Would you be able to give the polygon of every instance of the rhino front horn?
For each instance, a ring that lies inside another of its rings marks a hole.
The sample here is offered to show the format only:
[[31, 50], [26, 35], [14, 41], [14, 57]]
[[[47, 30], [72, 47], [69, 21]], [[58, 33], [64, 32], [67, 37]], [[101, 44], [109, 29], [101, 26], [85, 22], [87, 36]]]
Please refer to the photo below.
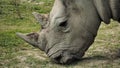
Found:
[[39, 35], [36, 33], [24, 34], [20, 33], [16, 33], [16, 35], [28, 43], [34, 46], [34, 47], [38, 47], [38, 45], [37, 40]]

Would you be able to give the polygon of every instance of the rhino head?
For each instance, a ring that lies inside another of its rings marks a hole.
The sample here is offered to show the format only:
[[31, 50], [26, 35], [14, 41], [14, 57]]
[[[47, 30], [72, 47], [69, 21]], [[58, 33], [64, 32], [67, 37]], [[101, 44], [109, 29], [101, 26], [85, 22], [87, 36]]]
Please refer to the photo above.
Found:
[[[54, 6], [53, 7], [49, 15], [43, 15], [36, 12], [33, 12], [33, 14], [37, 20], [41, 23], [42, 27], [42, 29], [41, 31], [37, 33], [33, 33], [25, 34], [17, 33], [18, 36], [27, 42], [36, 47], [42, 50], [43, 51], [55, 62], [64, 64], [65, 63], [70, 63], [75, 60], [77, 59], [78, 60], [82, 58], [83, 55], [84, 57], [85, 52], [94, 41], [95, 38], [97, 34], [98, 29], [101, 23], [101, 21], [103, 21], [107, 23], [109, 23], [109, 20], [105, 18], [110, 18], [103, 15], [104, 12], [101, 12], [101, 10], [99, 10], [99, 6], [101, 8], [103, 6], [100, 6], [102, 4], [97, 4], [98, 2], [91, 0], [55, 0]], [[96, 4], [96, 5], [94, 4], [95, 2]]]

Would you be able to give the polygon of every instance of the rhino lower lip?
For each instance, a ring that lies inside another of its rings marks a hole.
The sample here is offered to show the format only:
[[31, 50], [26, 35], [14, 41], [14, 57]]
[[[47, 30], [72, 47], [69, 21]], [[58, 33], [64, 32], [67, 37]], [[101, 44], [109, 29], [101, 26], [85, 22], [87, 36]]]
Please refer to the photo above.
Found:
[[76, 59], [79, 59], [77, 57], [80, 57], [81, 59], [81, 56], [78, 56], [76, 57], [76, 54], [72, 54], [68, 52], [65, 50], [66, 51], [60, 50], [57, 51], [49, 56], [53, 62], [60, 63], [61, 64], [65, 64], [70, 63]]
[[51, 55], [50, 56], [50, 57], [53, 62], [54, 62], [62, 64], [67, 62], [66, 61], [65, 62], [63, 58], [65, 58], [64, 54], [63, 56], [63, 51], [59, 50]]
[[62, 59], [62, 52], [59, 50], [49, 56], [53, 62], [57, 63], [61, 63], [60, 62]]

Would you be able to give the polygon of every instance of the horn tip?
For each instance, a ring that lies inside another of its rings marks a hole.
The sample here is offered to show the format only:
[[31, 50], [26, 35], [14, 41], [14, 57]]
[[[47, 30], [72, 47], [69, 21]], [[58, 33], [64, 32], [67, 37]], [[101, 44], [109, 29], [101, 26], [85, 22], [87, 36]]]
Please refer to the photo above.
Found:
[[21, 36], [24, 34], [17, 32], [16, 35], [20, 37]]

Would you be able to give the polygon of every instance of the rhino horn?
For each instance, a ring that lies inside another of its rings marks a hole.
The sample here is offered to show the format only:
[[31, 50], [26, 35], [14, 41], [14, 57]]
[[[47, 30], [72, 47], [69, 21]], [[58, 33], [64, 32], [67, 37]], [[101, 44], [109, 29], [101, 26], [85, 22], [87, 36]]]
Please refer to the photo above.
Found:
[[46, 14], [39, 14], [38, 12], [34, 12], [31, 14], [33, 14], [35, 18], [40, 24], [42, 28], [45, 28], [46, 23], [47, 25], [48, 17], [50, 15]]
[[38, 41], [38, 36], [40, 36], [36, 33], [30, 33], [28, 34], [16, 33], [16, 35], [28, 43], [34, 46], [35, 47], [42, 49], [40, 50], [44, 50], [41, 45], [41, 47], [38, 45], [37, 39]]

